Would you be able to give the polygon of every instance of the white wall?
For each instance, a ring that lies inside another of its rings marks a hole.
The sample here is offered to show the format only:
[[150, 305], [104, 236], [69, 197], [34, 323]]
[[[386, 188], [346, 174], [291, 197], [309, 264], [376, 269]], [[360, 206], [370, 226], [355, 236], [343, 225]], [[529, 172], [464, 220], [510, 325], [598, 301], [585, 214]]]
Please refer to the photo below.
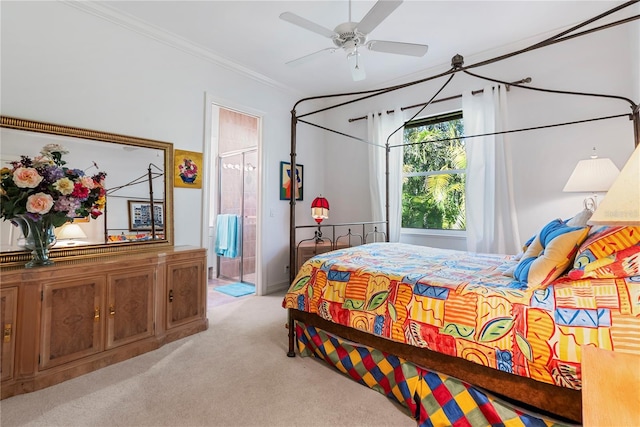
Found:
[[[288, 159], [290, 134], [290, 109], [299, 96], [276, 86], [221, 67], [208, 58], [173, 47], [122, 26], [116, 22], [88, 13], [82, 8], [59, 2], [1, 2], [1, 111], [2, 115], [170, 142], [174, 144], [174, 148], [204, 152], [205, 93], [219, 99], [233, 100], [236, 104], [264, 112], [263, 130], [262, 185], [264, 191], [262, 203], [262, 289], [267, 292], [288, 280], [283, 268], [288, 262], [288, 203], [278, 200], [278, 161]], [[202, 191], [178, 188], [174, 190], [175, 216], [175, 245], [205, 246], [202, 213], [204, 209]], [[300, 151], [300, 160], [312, 169], [309, 158]]]
[[[582, 209], [582, 201], [586, 195], [577, 193], [563, 193], [562, 189], [577, 162], [588, 157], [595, 146], [600, 157], [609, 157], [620, 169], [634, 149], [632, 123], [626, 118], [511, 134], [512, 161], [520, 237], [523, 242], [548, 221], [556, 217], [568, 218]], [[471, 71], [478, 74], [506, 81], [515, 81], [525, 77], [533, 78], [530, 86], [553, 89], [619, 95], [639, 103], [638, 29], [639, 23], [635, 22], [540, 49]], [[332, 175], [325, 178], [325, 186], [331, 190], [332, 213], [344, 221], [365, 220], [370, 218], [366, 156], [366, 146], [342, 137], [326, 134], [328, 150], [325, 162], [332, 165]], [[510, 128], [514, 129], [586, 119], [607, 115], [624, 114], [631, 112], [628, 103], [604, 99], [548, 94], [513, 88], [509, 93]], [[347, 119], [365, 115], [370, 111], [393, 109], [397, 105], [407, 106], [427, 101], [444, 82], [443, 78], [327, 112], [326, 119], [330, 126], [352, 135], [366, 137], [366, 121], [348, 123]], [[458, 73], [439, 97], [445, 97], [482, 88], [487, 82]], [[453, 248], [465, 248], [464, 241], [444, 237], [430, 238], [405, 235], [401, 241]], [[465, 66], [527, 46], [546, 37], [542, 36], [524, 43], [508, 46], [499, 51], [487, 52], [481, 56], [465, 58]], [[462, 108], [460, 99], [431, 105], [421, 116], [440, 113]], [[434, 75], [449, 69], [448, 63], [405, 81]], [[406, 120], [418, 109], [404, 111]], [[359, 170], [357, 174], [352, 173], [354, 166]]]

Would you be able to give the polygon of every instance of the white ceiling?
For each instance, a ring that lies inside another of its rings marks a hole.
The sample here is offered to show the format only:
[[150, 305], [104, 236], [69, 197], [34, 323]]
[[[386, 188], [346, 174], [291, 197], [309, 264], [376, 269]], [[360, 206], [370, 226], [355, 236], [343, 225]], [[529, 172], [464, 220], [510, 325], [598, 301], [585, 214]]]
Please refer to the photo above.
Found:
[[[454, 54], [459, 53], [465, 57], [506, 46], [525, 39], [540, 40], [545, 35], [584, 21], [623, 3], [619, 1], [430, 1], [407, 0], [370, 33], [369, 39], [428, 44], [430, 49], [425, 56], [419, 58], [369, 51], [362, 52], [361, 60], [368, 76], [364, 81], [352, 82], [344, 52], [326, 53], [294, 68], [285, 62], [334, 45], [331, 40], [279, 19], [281, 12], [289, 11], [332, 30], [339, 24], [348, 21], [349, 5], [347, 0], [337, 1], [96, 1], [95, 6], [125, 20], [129, 26], [138, 26], [144, 31], [163, 34], [172, 39], [188, 44], [229, 65], [229, 61], [244, 70], [293, 89], [305, 96], [377, 88], [419, 72], [436, 66], [449, 65]], [[376, 1], [355, 0], [351, 6], [352, 22], [360, 21]], [[613, 15], [609, 20], [631, 16], [628, 8]]]

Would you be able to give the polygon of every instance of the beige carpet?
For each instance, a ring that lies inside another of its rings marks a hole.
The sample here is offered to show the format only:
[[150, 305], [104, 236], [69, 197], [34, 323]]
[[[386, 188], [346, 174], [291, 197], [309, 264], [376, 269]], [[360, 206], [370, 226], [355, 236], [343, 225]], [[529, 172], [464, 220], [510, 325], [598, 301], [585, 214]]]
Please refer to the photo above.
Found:
[[355, 382], [312, 358], [287, 358], [286, 312], [281, 306], [282, 294], [263, 297], [251, 296], [209, 310], [209, 330], [169, 344], [157, 350], [45, 389], [0, 401], [0, 423], [2, 427], [23, 426], [416, 426], [415, 421], [386, 397]]

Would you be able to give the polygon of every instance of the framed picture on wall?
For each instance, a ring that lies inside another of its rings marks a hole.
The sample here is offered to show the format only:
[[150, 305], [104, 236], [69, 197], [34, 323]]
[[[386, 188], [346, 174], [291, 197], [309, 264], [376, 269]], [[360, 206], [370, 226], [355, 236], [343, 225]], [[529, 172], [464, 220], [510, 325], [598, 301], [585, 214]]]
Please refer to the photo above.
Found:
[[[292, 191], [291, 164], [288, 162], [280, 162], [280, 200], [290, 200]], [[295, 193], [295, 200], [303, 200], [303, 165], [299, 164], [296, 164], [295, 183], [297, 184], [293, 186]]]
[[[132, 200], [128, 200], [129, 228], [132, 231], [147, 231], [151, 230], [151, 205], [149, 201]], [[164, 205], [162, 201], [154, 202], [154, 214], [155, 230], [162, 230], [164, 227]]]
[[174, 152], [174, 187], [193, 188], [198, 189], [202, 188], [203, 164], [203, 157], [202, 153], [176, 149]]

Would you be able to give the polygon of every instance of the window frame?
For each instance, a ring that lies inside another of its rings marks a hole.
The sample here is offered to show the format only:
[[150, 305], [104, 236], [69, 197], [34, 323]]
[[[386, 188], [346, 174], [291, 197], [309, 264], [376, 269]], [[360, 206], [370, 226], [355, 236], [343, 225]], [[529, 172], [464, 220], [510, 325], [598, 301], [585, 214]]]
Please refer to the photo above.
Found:
[[[403, 134], [404, 135], [405, 130], [419, 127], [433, 125], [444, 122], [461, 119], [464, 123], [463, 113], [461, 109], [455, 109], [457, 110], [444, 113], [436, 114], [412, 120], [404, 125]], [[407, 228], [401, 226], [401, 234], [410, 235], [432, 236], [456, 238], [466, 239], [466, 229], [447, 229], [425, 228]], [[459, 174], [467, 174], [467, 169], [452, 169], [445, 171], [427, 171], [402, 173], [401, 179], [419, 176], [448, 175]], [[406, 145], [418, 145], [415, 143], [403, 144]], [[401, 196], [405, 194], [401, 189]], [[401, 207], [401, 221], [402, 219], [402, 205]], [[404, 159], [401, 165], [405, 166]]]

